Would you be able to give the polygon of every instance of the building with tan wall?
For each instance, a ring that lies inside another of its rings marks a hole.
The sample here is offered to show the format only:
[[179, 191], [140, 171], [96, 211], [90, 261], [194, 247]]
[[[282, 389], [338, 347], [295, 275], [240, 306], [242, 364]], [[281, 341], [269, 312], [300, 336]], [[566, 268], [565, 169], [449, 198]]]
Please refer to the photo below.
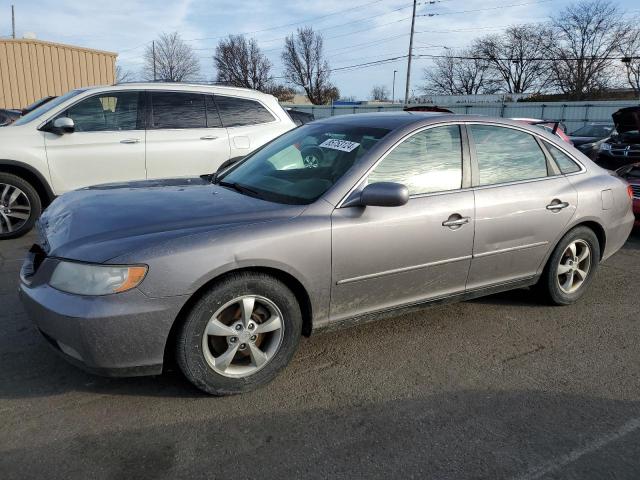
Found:
[[110, 84], [115, 82], [115, 69], [116, 53], [96, 50], [32, 39], [0, 39], [0, 108], [22, 108], [43, 97], [53, 95], [57, 96], [77, 87]]

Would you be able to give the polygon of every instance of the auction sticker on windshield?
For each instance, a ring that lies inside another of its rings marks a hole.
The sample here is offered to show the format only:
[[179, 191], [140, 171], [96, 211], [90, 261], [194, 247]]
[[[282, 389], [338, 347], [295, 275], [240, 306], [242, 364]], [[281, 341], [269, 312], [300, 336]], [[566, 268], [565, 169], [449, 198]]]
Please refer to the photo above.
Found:
[[358, 143], [345, 140], [333, 139], [328, 139], [319, 145], [319, 147], [332, 149], [347, 152], [351, 152], [355, 149], [361, 145]]

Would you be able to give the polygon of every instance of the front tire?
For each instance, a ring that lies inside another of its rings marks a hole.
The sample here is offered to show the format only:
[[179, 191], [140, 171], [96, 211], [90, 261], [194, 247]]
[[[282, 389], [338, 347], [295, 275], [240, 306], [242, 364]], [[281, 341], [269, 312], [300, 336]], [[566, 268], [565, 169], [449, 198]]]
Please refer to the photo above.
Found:
[[24, 235], [31, 230], [42, 210], [42, 205], [39, 195], [31, 184], [22, 178], [12, 174], [0, 172], [0, 240], [16, 238]]
[[566, 234], [557, 245], [548, 261], [542, 276], [539, 281], [538, 288], [544, 299], [554, 305], [568, 305], [576, 302], [585, 294], [599, 265], [600, 253], [600, 245], [595, 233], [588, 227], [577, 227]]
[[176, 358], [181, 371], [197, 388], [214, 395], [231, 395], [253, 390], [271, 381], [290, 361], [298, 345], [302, 328], [302, 317], [300, 308], [295, 296], [285, 284], [269, 275], [247, 272], [228, 275], [217, 283], [195, 303], [178, 334]]

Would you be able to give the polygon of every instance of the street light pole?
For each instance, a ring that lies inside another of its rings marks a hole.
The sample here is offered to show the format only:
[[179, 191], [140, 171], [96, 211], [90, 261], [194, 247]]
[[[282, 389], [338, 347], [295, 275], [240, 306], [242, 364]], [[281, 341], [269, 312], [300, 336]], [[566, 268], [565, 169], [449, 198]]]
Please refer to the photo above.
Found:
[[405, 106], [408, 102], [409, 97], [410, 81], [411, 68], [412, 56], [412, 49], [413, 43], [414, 31], [416, 12], [417, 0], [413, 0], [413, 5], [412, 18], [410, 35], [409, 50], [407, 68], [406, 81], [405, 96], [404, 100]]
[[392, 94], [392, 104], [395, 103], [395, 81], [397, 70], [394, 70], [393, 73], [393, 77]]
[[14, 39], [16, 38], [15, 27], [15, 10], [14, 5], [11, 5], [11, 10], [12, 28], [12, 38]]

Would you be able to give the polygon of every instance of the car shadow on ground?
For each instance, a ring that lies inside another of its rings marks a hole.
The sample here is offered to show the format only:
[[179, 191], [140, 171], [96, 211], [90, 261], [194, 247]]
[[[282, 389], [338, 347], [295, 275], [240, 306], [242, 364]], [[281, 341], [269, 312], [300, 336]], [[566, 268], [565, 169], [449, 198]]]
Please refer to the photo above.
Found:
[[0, 467], [4, 479], [36, 478], [46, 472], [46, 478], [203, 478], [203, 472], [210, 472], [210, 478], [402, 478], [514, 478], [531, 480], [541, 478], [585, 479], [606, 478], [632, 479], [640, 469], [640, 403], [552, 392], [523, 391], [464, 390], [404, 399], [389, 399], [368, 404], [338, 404], [330, 408], [303, 407], [266, 412], [234, 410], [229, 402], [221, 415], [196, 419], [187, 417], [168, 424], [140, 427], [131, 423], [114, 424], [100, 432], [81, 433], [63, 439], [47, 433], [35, 446], [7, 448], [0, 458]]

